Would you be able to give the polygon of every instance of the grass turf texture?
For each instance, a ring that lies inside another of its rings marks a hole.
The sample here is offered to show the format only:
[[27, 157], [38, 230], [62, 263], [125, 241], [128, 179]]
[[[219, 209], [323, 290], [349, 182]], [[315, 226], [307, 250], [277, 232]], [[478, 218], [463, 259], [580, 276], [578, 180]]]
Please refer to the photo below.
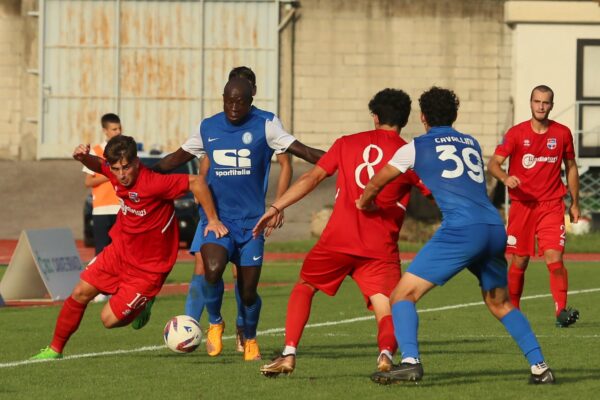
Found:
[[[175, 396], [179, 399], [232, 398], [288, 399], [303, 398], [387, 399], [391, 396], [414, 396], [420, 399], [594, 398], [600, 386], [600, 341], [597, 305], [600, 300], [600, 291], [570, 296], [570, 303], [580, 309], [583, 318], [570, 329], [554, 328], [553, 305], [550, 296], [523, 301], [522, 306], [541, 342], [546, 358], [556, 372], [559, 384], [549, 387], [534, 387], [527, 384], [528, 368], [526, 361], [502, 327], [481, 305], [427, 312], [429, 309], [481, 301], [475, 279], [467, 272], [463, 272], [447, 285], [431, 292], [419, 305], [421, 350], [425, 369], [425, 379], [418, 385], [384, 387], [371, 383], [368, 377], [374, 370], [377, 353], [375, 321], [371, 318], [344, 324], [349, 319], [369, 316], [355, 284], [347, 279], [336, 297], [330, 298], [319, 292], [315, 298], [309, 324], [331, 322], [336, 325], [307, 327], [300, 345], [296, 372], [289, 377], [268, 379], [259, 375], [260, 362], [243, 362], [241, 354], [234, 351], [233, 329], [235, 313], [233, 292], [225, 292], [224, 316], [229, 325], [225, 332], [224, 351], [220, 357], [210, 358], [202, 350], [188, 355], [175, 354], [162, 347], [152, 350], [7, 367], [2, 364], [26, 359], [49, 343], [59, 307], [0, 308], [0, 323], [3, 339], [0, 345], [0, 399], [120, 398], [166, 398]], [[74, 335], [66, 349], [65, 357], [162, 345], [162, 330], [167, 319], [183, 312], [184, 300], [182, 296], [160, 297], [154, 306], [151, 322], [143, 329], [135, 332], [129, 327], [105, 330], [98, 319], [102, 304], [91, 304], [78, 332]], [[269, 334], [258, 334], [264, 360], [283, 345], [283, 329], [288, 296], [299, 269], [299, 263], [271, 263], [264, 266], [262, 282], [287, 282], [286, 286], [267, 286], [259, 290], [264, 301], [259, 331], [276, 330]], [[582, 290], [600, 288], [600, 270], [592, 263], [570, 263], [570, 290]], [[524, 296], [549, 295], [548, 274], [543, 264], [535, 263], [528, 271]], [[170, 278], [174, 281], [187, 281], [191, 273], [191, 263], [176, 266]], [[200, 324], [206, 328], [206, 314]]]

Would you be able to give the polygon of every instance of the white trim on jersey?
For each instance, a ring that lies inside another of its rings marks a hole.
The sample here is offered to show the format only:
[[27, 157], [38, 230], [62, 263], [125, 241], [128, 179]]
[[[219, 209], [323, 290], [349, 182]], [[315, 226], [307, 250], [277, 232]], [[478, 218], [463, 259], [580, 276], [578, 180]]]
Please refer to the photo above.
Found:
[[394, 155], [389, 161], [388, 164], [397, 169], [403, 173], [410, 169], [414, 167], [415, 159], [415, 149], [414, 140], [405, 145], [399, 148]]
[[297, 139], [282, 128], [281, 124], [277, 118], [278, 123], [273, 121], [266, 120], [265, 127], [265, 135], [267, 143], [269, 147], [275, 150], [276, 154], [280, 154], [286, 151], [289, 146]]
[[199, 159], [201, 159], [206, 153], [204, 149], [203, 142], [200, 134], [200, 130], [201, 122], [197, 128], [181, 147], [185, 151], [193, 155]]

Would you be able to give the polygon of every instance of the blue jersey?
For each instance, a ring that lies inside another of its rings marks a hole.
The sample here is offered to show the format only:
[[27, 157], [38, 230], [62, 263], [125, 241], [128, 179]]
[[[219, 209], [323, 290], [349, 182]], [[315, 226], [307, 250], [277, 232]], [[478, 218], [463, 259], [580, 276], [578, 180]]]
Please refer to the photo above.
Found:
[[224, 113], [217, 114], [209, 118], [204, 119], [200, 125], [200, 138], [202, 147], [210, 161], [210, 166], [207, 177], [207, 182], [211, 190], [217, 211], [220, 218], [230, 220], [240, 220], [242, 226], [254, 224], [253, 221], [264, 213], [265, 202], [271, 158], [275, 150], [284, 151], [296, 139], [256, 112], [251, 112], [243, 123], [239, 125], [233, 125], [227, 119]]
[[476, 139], [469, 135], [463, 134], [447, 126], [431, 128], [425, 135], [416, 138], [408, 144], [400, 148], [388, 163], [403, 172], [411, 167], [431, 191], [443, 215], [442, 226], [455, 227], [477, 224], [504, 225], [499, 213], [491, 203], [487, 195], [483, 165], [480, 146]]

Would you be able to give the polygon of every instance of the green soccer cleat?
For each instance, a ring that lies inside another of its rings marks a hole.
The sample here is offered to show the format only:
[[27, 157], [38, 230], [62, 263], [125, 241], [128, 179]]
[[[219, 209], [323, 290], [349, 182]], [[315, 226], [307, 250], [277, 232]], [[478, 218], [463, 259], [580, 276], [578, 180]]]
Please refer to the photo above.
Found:
[[153, 305], [155, 301], [155, 298], [152, 298], [151, 300], [147, 302], [145, 307], [143, 311], [141, 311], [139, 315], [134, 319], [131, 325], [133, 329], [137, 330], [141, 329], [149, 322], [151, 315], [151, 310]]
[[63, 354], [55, 351], [48, 346], [42, 349], [41, 349], [39, 353], [31, 357], [30, 360], [44, 360], [59, 359], [63, 358]]

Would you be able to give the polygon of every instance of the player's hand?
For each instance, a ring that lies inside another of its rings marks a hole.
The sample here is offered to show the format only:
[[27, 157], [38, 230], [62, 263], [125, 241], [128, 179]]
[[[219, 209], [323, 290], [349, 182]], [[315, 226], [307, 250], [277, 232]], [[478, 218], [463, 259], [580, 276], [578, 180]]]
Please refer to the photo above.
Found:
[[85, 155], [89, 154], [90, 150], [90, 145], [88, 144], [79, 144], [75, 149], [72, 156], [75, 160], [80, 161], [82, 160]]
[[569, 206], [569, 210], [570, 222], [573, 223], [577, 223], [580, 217], [580, 213], [579, 206], [577, 205], [571, 204], [570, 208]]
[[378, 211], [380, 208], [373, 202], [370, 203], [363, 207], [360, 203], [360, 198], [355, 201], [355, 202], [357, 209], [362, 210], [360, 211], [371, 212]]
[[213, 232], [217, 238], [220, 238], [228, 234], [228, 228], [219, 220], [215, 220], [213, 221], [209, 221], [204, 231], [204, 236], [206, 237], [209, 231]]
[[507, 176], [509, 177], [505, 178], [503, 182], [505, 186], [506, 186], [511, 189], [513, 189], [520, 185], [521, 183], [519, 178], [515, 176]]
[[282, 210], [278, 213], [277, 213], [273, 223], [273, 229], [278, 229], [282, 227], [284, 223], [284, 211]]
[[[277, 215], [281, 214], [274, 208], [270, 206], [257, 223], [253, 229], [253, 237], [256, 238], [265, 230], [265, 236], [267, 236], [271, 233], [274, 228]], [[269, 229], [269, 224], [271, 226]]]

